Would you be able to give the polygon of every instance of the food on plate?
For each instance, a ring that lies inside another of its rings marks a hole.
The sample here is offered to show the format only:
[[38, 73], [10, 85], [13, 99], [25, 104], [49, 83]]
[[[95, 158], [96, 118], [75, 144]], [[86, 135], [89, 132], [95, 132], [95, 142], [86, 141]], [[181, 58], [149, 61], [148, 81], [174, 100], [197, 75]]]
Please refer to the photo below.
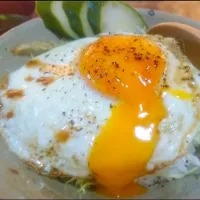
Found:
[[157, 35], [137, 35], [129, 33], [109, 34], [101, 36], [88, 37], [70, 42], [47, 52], [33, 59], [17, 70], [9, 74], [6, 80], [6, 87], [1, 88], [0, 97], [0, 123], [1, 133], [11, 150], [40, 173], [51, 177], [76, 181], [80, 186], [83, 184], [89, 186], [93, 190], [106, 196], [127, 197], [143, 194], [158, 180], [170, 180], [174, 178], [181, 178], [199, 168], [200, 160], [195, 154], [195, 146], [199, 144], [199, 105], [200, 79], [199, 72], [180, 51], [175, 39], [162, 37]]
[[12, 49], [12, 53], [15, 55], [22, 56], [36, 56], [47, 51], [51, 49], [56, 46], [53, 43], [45, 41], [35, 41], [33, 42], [21, 44], [18, 46]]
[[43, 21], [46, 27], [52, 31], [56, 34], [61, 37], [73, 39], [77, 39], [81, 37], [87, 36], [91, 36], [95, 34], [104, 33], [129, 32], [137, 34], [141, 34], [146, 32], [147, 26], [145, 22], [138, 12], [128, 5], [122, 2], [118, 1], [83, 1], [79, 2], [69, 1], [50, 1], [46, 2], [40, 1], [36, 1], [36, 11]]

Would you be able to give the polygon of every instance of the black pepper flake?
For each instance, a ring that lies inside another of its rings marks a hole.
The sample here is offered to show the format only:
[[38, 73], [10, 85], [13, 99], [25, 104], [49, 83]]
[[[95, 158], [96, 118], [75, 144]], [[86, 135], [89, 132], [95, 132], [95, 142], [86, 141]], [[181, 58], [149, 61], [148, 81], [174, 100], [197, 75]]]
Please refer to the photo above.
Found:
[[50, 54], [46, 54], [45, 57], [46, 58], [50, 56]]
[[187, 65], [182, 68], [184, 69], [188, 69], [190, 67], [188, 66]]
[[131, 47], [130, 49], [131, 51], [135, 51], [137, 49], [135, 47]]
[[142, 60], [142, 57], [140, 56], [135, 56], [135, 59], [138, 60]]
[[116, 62], [112, 62], [113, 66], [114, 64], [116, 68], [119, 68], [119, 64]]
[[146, 56], [146, 60], [149, 60], [150, 59], [149, 56]]
[[113, 107], [113, 105], [111, 103], [110, 106], [111, 110]]
[[62, 112], [62, 115], [65, 116], [66, 116], [66, 112]]
[[84, 129], [82, 128], [78, 128], [76, 131], [78, 132]]
[[84, 119], [81, 117], [80, 120], [81, 121]]
[[103, 74], [100, 74], [99, 77], [102, 78], [103, 78]]
[[186, 69], [185, 72], [186, 73], [190, 72], [190, 69]]
[[148, 187], [151, 187], [153, 185], [149, 184]]
[[110, 52], [107, 46], [104, 46], [104, 50], [107, 54], [108, 53]]
[[49, 97], [46, 98], [49, 99]]
[[73, 126], [75, 124], [74, 120], [70, 120], [71, 125]]
[[85, 92], [84, 96], [87, 97], [87, 94]]
[[64, 62], [64, 59], [62, 57], [60, 61], [63, 62]]
[[46, 89], [47, 88], [43, 88], [42, 91], [45, 91]]
[[169, 88], [169, 85], [165, 84], [166, 85], [161, 85], [161, 87], [165, 88]]
[[154, 66], [157, 67], [159, 62], [157, 61], [159, 60], [154, 60], [153, 63], [154, 61]]
[[98, 71], [98, 69], [96, 69], [95, 68], [94, 73], [97, 73]]

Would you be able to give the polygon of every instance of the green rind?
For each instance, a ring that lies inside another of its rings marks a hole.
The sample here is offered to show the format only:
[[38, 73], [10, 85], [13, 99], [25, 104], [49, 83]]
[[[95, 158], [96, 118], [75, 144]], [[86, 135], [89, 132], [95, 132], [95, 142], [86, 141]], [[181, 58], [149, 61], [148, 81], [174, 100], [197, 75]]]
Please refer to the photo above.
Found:
[[101, 11], [101, 7], [104, 5], [105, 1], [88, 1], [88, 19], [89, 23], [92, 28], [92, 29], [95, 34], [99, 34], [101, 32], [100, 27]]
[[67, 37], [71, 38], [70, 36], [66, 34], [66, 33], [62, 27], [62, 26], [55, 16], [53, 14], [51, 10], [51, 3], [52, 5], [53, 1], [36, 1], [36, 8], [35, 8], [38, 15], [42, 18], [43, 22], [47, 28], [53, 32], [60, 37]]
[[66, 14], [69, 20], [70, 25], [73, 30], [81, 37], [84, 37], [85, 35], [83, 29], [82, 23], [80, 15], [82, 7], [84, 3], [84, 1], [64, 1], [63, 3], [63, 7], [64, 11]]

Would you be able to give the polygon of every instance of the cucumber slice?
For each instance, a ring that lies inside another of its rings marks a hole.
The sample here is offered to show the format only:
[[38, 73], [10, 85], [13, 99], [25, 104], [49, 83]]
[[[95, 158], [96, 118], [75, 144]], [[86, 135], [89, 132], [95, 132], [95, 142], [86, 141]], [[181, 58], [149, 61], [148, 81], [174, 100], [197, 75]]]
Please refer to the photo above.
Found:
[[46, 27], [56, 34], [60, 36], [61, 37], [65, 37], [73, 39], [77, 39], [79, 38], [78, 34], [75, 33], [70, 26], [69, 20], [68, 19], [62, 7], [63, 2], [61, 1], [36, 1], [36, 11], [38, 14], [42, 19]]
[[89, 1], [88, 4], [89, 9], [88, 10], [88, 20], [95, 34], [113, 32], [113, 33], [128, 32], [137, 34], [141, 34], [145, 33], [148, 27], [147, 26], [143, 19], [137, 11], [136, 11], [130, 6], [122, 2], [114, 1]]
[[87, 17], [88, 10], [87, 1], [66, 1], [64, 2], [63, 3], [63, 8], [69, 20], [70, 24], [70, 25], [75, 32], [81, 37], [94, 35], [89, 23]]
[[92, 28], [94, 33], [97, 34], [101, 33], [100, 23], [101, 15], [101, 7], [103, 7], [105, 2], [103, 1], [88, 1], [88, 20]]

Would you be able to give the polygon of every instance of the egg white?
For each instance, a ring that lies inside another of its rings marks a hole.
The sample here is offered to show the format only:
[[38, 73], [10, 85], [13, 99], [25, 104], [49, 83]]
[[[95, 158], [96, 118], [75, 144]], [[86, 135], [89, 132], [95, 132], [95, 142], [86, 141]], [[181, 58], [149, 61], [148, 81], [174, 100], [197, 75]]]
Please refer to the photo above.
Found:
[[[12, 89], [23, 89], [25, 96], [19, 100], [9, 99], [4, 96], [5, 91], [1, 91], [1, 97], [2, 109], [0, 113], [0, 126], [3, 136], [6, 140], [10, 149], [18, 155], [22, 159], [33, 165], [38, 169], [40, 173], [51, 175], [55, 169], [61, 173], [67, 175], [86, 178], [92, 175], [88, 166], [88, 156], [95, 139], [100, 132], [100, 129], [111, 115], [111, 110], [110, 105], [118, 102], [101, 94], [87, 85], [79, 73], [78, 68], [78, 64], [80, 54], [83, 48], [97, 40], [98, 37], [77, 40], [63, 45], [37, 57], [37, 60], [47, 63], [55, 65], [63, 66], [67, 64], [72, 65], [77, 69], [74, 75], [59, 77], [54, 82], [47, 86], [39, 84], [35, 80], [43, 76], [48, 76], [49, 74], [40, 71], [39, 68], [27, 68], [25, 65], [9, 75], [9, 82], [7, 90]], [[157, 169], [153, 176], [157, 177], [162, 175], [174, 177], [170, 170], [172, 164], [176, 165], [177, 160], [181, 161], [185, 157], [194, 155], [189, 153], [189, 144], [197, 133], [200, 123], [196, 123], [198, 109], [192, 100], [185, 100], [178, 98], [167, 92], [163, 92], [162, 96], [167, 112], [167, 117], [161, 121], [159, 126], [160, 138], [155, 151], [147, 166], [148, 170]], [[187, 92], [193, 92], [186, 82], [177, 84], [175, 75], [181, 64], [187, 63], [191, 69], [194, 79], [198, 85], [200, 81], [197, 70], [187, 61], [182, 62], [168, 47], [165, 40], [159, 41], [154, 39], [166, 56], [166, 68], [165, 73], [169, 88], [183, 90]], [[74, 125], [77, 129], [65, 143], [60, 143], [56, 140], [55, 133], [72, 125], [72, 119]], [[6, 119], [5, 116], [11, 109], [15, 115], [10, 119]], [[26, 76], [31, 76], [35, 79], [30, 82], [25, 81]], [[200, 162], [196, 160], [195, 164], [200, 166]], [[191, 132], [189, 129], [195, 124]], [[145, 185], [144, 180], [140, 183]], [[162, 171], [168, 169], [168, 171]]]
[[[101, 125], [105, 123], [111, 112], [110, 107], [111, 101], [87, 86], [77, 70], [73, 76], [66, 76], [59, 78], [54, 82], [48, 86], [44, 86], [34, 81], [30, 82], [24, 81], [25, 77], [30, 76], [36, 78], [49, 75], [39, 72], [39, 68], [27, 68], [26, 65], [16, 71], [10, 74], [8, 89], [15, 89], [19, 88], [24, 90], [25, 95], [22, 99], [16, 100], [8, 99], [2, 96], [1, 99], [3, 106], [1, 116], [5, 116], [9, 110], [13, 110], [14, 114], [13, 118], [6, 120], [1, 118], [0, 122], [0, 126], [3, 130], [3, 135], [12, 151], [16, 153], [21, 159], [34, 163], [38, 168], [42, 168], [43, 172], [47, 174], [54, 168], [63, 173], [72, 176], [85, 177], [89, 175], [88, 163], [88, 154], [94, 139], [98, 133]], [[96, 38], [89, 38], [79, 41], [71, 42], [38, 57], [42, 61], [52, 64], [57, 65], [69, 64], [75, 60], [79, 51], [88, 44], [96, 40]], [[79, 131], [74, 131], [69, 140], [65, 143], [58, 143], [55, 138], [55, 133], [70, 125], [71, 119]], [[50, 148], [53, 148], [52, 152], [47, 155]]]

